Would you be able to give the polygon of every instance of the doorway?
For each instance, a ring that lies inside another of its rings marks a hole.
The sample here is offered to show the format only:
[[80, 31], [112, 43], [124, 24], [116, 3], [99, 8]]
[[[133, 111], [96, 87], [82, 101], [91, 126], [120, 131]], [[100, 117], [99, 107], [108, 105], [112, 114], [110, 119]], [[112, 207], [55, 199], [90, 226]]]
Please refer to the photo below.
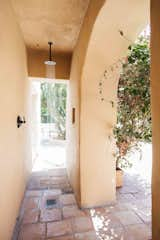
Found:
[[67, 109], [68, 87], [68, 80], [54, 80], [31, 78], [31, 87], [32, 109], [31, 114], [32, 130], [31, 134], [32, 142], [32, 157], [33, 167], [32, 171], [43, 171], [55, 168], [66, 168], [66, 140], [67, 132], [66, 134], [67, 116]]

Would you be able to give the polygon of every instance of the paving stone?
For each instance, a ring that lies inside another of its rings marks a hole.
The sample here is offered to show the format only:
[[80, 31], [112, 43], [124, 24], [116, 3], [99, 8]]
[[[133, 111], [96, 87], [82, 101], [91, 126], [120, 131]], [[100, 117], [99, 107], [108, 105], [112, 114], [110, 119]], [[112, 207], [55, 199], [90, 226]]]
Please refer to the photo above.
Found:
[[50, 177], [50, 183], [53, 184], [67, 184], [65, 183], [69, 184], [68, 181], [67, 177], [61, 176], [54, 177], [56, 176], [52, 177], [54, 176]]
[[105, 208], [101, 208], [97, 210], [97, 207], [96, 209], [92, 209], [91, 212], [92, 220], [95, 228], [97, 232], [103, 230], [105, 228], [120, 228], [122, 227], [122, 223], [120, 221], [114, 214], [115, 213], [107, 213], [106, 209]]
[[62, 220], [64, 221], [55, 222], [47, 223], [47, 235], [48, 239], [50, 237], [57, 237], [61, 236], [70, 235], [72, 234], [72, 228], [71, 221], [67, 220]]
[[130, 211], [121, 211], [113, 214], [119, 219], [121, 223], [125, 226], [132, 224], [137, 224], [142, 223], [142, 221], [134, 212]]
[[76, 204], [76, 200], [74, 196], [74, 194], [64, 194], [60, 196], [60, 203], [64, 205], [71, 205]]
[[42, 195], [47, 196], [60, 196], [62, 193], [63, 192], [59, 189], [51, 189], [44, 191], [44, 194]]
[[133, 185], [127, 186], [123, 185], [125, 186], [121, 188], [120, 187], [119, 192], [125, 194], [129, 194], [134, 193], [132, 194], [137, 193], [140, 191], [140, 190], [141, 189], [136, 186], [131, 186]]
[[35, 224], [28, 224], [22, 225], [22, 226], [19, 236], [18, 240], [44, 240], [45, 238], [45, 224], [39, 223]]
[[60, 221], [62, 218], [62, 214], [60, 209], [56, 209], [56, 208], [54, 209], [44, 209], [41, 211], [40, 220], [42, 222], [58, 221]]
[[37, 190], [27, 190], [25, 194], [25, 197], [41, 197], [43, 193], [43, 191], [39, 190], [41, 191]]
[[34, 209], [38, 209], [39, 207], [39, 198], [34, 198], [30, 197], [32, 198], [25, 198], [23, 203], [23, 207], [25, 210]]
[[23, 220], [23, 224], [32, 223], [37, 223], [39, 219], [39, 217], [40, 211], [36, 209], [32, 209], [34, 210], [28, 210], [24, 212]]
[[137, 224], [135, 225], [130, 225], [125, 228], [124, 235], [123, 234], [124, 238], [124, 239], [129, 240], [146, 240], [151, 239], [151, 231], [146, 225], [142, 224]]
[[75, 235], [75, 239], [78, 240], [96, 240], [97, 238], [95, 231], [90, 231], [88, 232], [80, 233], [76, 233]]
[[88, 217], [75, 217], [72, 221], [73, 227], [73, 231], [76, 233], [86, 232], [92, 230], [93, 230], [93, 225], [92, 220]]
[[151, 194], [150, 191], [143, 191], [145, 192], [140, 192], [133, 194], [136, 199], [140, 200], [145, 199], [149, 197], [151, 198]]
[[148, 198], [138, 200], [133, 203], [137, 206], [137, 208], [141, 209], [140, 208], [144, 209], [142, 208], [151, 208], [152, 203], [151, 202], [151, 198], [150, 197], [146, 197]]
[[120, 202], [125, 202], [123, 203], [130, 202], [134, 202], [136, 199], [133, 194], [129, 193], [125, 194], [119, 194], [117, 197], [117, 201]]
[[151, 223], [151, 217], [152, 219], [151, 213], [151, 209], [149, 208], [145, 208], [141, 209], [138, 209], [135, 211], [138, 216], [144, 221], [142, 222], [149, 224], [147, 223]]
[[64, 237], [60, 237], [56, 238], [52, 239], [54, 238], [48, 240], [74, 240], [76, 239], [72, 236], [66, 236]]
[[63, 216], [65, 219], [68, 218], [76, 217], [85, 216], [85, 214], [81, 209], [80, 211], [76, 205], [70, 205], [68, 206], [63, 207], [62, 212], [63, 212]]
[[101, 240], [101, 239], [106, 240], [128, 240], [123, 238], [124, 233], [124, 229], [122, 228], [114, 228], [110, 227], [112, 228], [108, 227], [110, 228], [104, 227], [106, 228], [101, 229], [101, 231], [98, 231], [97, 234], [97, 238]]
[[[120, 240], [146, 240], [151, 239], [151, 213], [150, 215], [151, 203], [150, 186], [143, 181], [137, 182], [140, 180], [135, 176], [124, 175], [124, 187], [117, 190], [117, 202], [108, 206], [83, 210], [78, 209], [74, 195], [75, 194], [63, 194], [66, 193], [72, 193], [73, 191], [68, 181], [65, 170], [50, 170], [44, 173], [34, 173], [28, 185], [32, 190], [27, 190], [25, 196], [23, 207], [20, 212], [23, 219], [20, 234], [18, 240], [39, 240], [43, 239], [56, 240], [93, 240], [97, 239], [94, 229], [95, 228], [98, 239], [103, 240], [119, 239]], [[47, 208], [46, 203], [47, 199], [56, 199], [57, 203], [50, 208]], [[41, 223], [37, 223], [40, 217]], [[38, 209], [41, 208], [41, 215]], [[92, 216], [93, 224], [90, 218]]]
[[62, 189], [62, 193], [65, 194], [73, 193], [73, 189], [70, 185], [68, 186], [63, 186]]
[[34, 177], [35, 178], [32, 177], [29, 182], [27, 186], [27, 189], [30, 190], [39, 190], [46, 189], [46, 186], [40, 186], [40, 180], [38, 178]]
[[130, 210], [130, 207], [127, 203], [123, 202], [116, 202], [118, 203], [105, 207], [106, 214], [107, 213], [112, 213], [120, 211], [126, 211]]

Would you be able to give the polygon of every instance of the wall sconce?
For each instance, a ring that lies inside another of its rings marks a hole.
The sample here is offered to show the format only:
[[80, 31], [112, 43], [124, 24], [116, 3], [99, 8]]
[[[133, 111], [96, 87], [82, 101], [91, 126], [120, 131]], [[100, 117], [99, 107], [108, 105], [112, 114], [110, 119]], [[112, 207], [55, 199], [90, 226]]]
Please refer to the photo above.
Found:
[[75, 122], [75, 108], [72, 108], [72, 124], [76, 123]]
[[17, 128], [20, 128], [21, 125], [26, 123], [25, 117], [21, 118], [18, 114], [17, 119]]

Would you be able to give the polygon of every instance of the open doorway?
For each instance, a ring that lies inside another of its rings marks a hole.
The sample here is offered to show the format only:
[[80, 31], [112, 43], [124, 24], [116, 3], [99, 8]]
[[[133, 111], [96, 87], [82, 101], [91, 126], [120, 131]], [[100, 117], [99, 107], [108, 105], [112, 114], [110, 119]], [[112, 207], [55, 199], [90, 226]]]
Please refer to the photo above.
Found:
[[51, 169], [56, 168], [65, 168], [66, 156], [66, 139], [67, 107], [68, 85], [68, 80], [51, 80], [32, 78], [32, 112], [31, 116], [32, 126], [32, 151], [33, 171], [42, 171]]

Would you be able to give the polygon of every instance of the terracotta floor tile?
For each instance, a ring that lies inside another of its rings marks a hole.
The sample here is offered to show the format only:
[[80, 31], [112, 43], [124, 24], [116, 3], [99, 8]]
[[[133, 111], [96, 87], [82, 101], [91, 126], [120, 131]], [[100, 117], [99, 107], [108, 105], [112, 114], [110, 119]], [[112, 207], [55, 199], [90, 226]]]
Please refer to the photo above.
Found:
[[60, 203], [63, 205], [71, 205], [76, 204], [76, 200], [75, 199], [74, 194], [64, 194], [60, 196]]
[[123, 203], [128, 202], [134, 202], [136, 199], [133, 194], [129, 193], [125, 194], [119, 194], [117, 197], [117, 201], [120, 202], [125, 202]]
[[125, 226], [132, 224], [138, 224], [142, 223], [142, 220], [132, 211], [121, 211], [113, 214], [119, 219], [121, 223]]
[[62, 193], [63, 192], [59, 189], [51, 189], [44, 191], [44, 192], [43, 196], [60, 196]]
[[149, 208], [146, 208], [142, 209], [138, 209], [135, 211], [138, 216], [144, 221], [142, 222], [149, 224], [147, 223], [151, 223], [151, 217], [152, 219], [151, 213], [151, 209]]
[[27, 190], [25, 194], [25, 197], [41, 197], [43, 193], [43, 191], [39, 190]]
[[[143, 183], [137, 184], [137, 179], [134, 175], [132, 179], [129, 175], [124, 177], [124, 185], [123, 189], [117, 189], [117, 202], [108, 206], [89, 209], [83, 211], [78, 208], [70, 185], [64, 169], [56, 169], [48, 171], [44, 173], [34, 173], [30, 180], [29, 187], [34, 190], [27, 190], [25, 196], [23, 207], [20, 212], [23, 217], [23, 223], [18, 240], [39, 240], [43, 239], [54, 240], [121, 240], [146, 240], [151, 239], [151, 216], [150, 212], [151, 206], [150, 187]], [[57, 200], [56, 204], [51, 207], [47, 207], [46, 203], [47, 199], [55, 199]], [[94, 226], [96, 231], [97, 236], [95, 235]], [[40, 224], [36, 222], [40, 220]]]
[[150, 228], [146, 225], [142, 224], [138, 224], [134, 225], [131, 225], [126, 227], [125, 229], [124, 236], [124, 240], [146, 240], [151, 239], [151, 232]]
[[39, 198], [35, 198], [29, 197], [31, 198], [25, 198], [23, 204], [23, 208], [26, 210], [34, 209], [38, 209], [39, 207]]
[[80, 233], [76, 233], [75, 235], [75, 239], [78, 240], [97, 240], [97, 237], [95, 231], [90, 231], [88, 232]]
[[88, 217], [75, 217], [72, 221], [73, 227], [73, 231], [76, 233], [86, 232], [92, 230], [93, 230], [93, 225], [92, 220]]
[[57, 239], [57, 237], [53, 239], [48, 239], [51, 240], [74, 240], [76, 239], [72, 236], [67, 236], [63, 237], [58, 237]]
[[26, 210], [24, 213], [23, 220], [23, 224], [32, 223], [37, 223], [39, 219], [39, 217], [40, 211], [38, 209], [34, 209], [32, 210]]
[[63, 207], [62, 211], [63, 213], [63, 218], [66, 218], [64, 219], [69, 218], [76, 217], [85, 216], [85, 214], [81, 209], [80, 211], [76, 205], [71, 205]]
[[19, 236], [18, 240], [44, 240], [45, 238], [45, 224], [38, 223], [36, 224], [27, 224], [22, 226]]
[[72, 234], [72, 228], [71, 221], [67, 220], [63, 220], [63, 221], [48, 223], [47, 224], [47, 235], [48, 239], [50, 237], [57, 237], [61, 236], [70, 235]]
[[42, 222], [58, 221], [60, 221], [62, 218], [62, 214], [60, 209], [56, 209], [56, 208], [54, 209], [44, 209], [41, 211], [40, 220]]
[[129, 204], [122, 202], [118, 202], [115, 204], [113, 204], [109, 206], [105, 207], [106, 212], [108, 213], [112, 213], [120, 211], [126, 211], [130, 210], [130, 206], [127, 205]]
[[101, 240], [128, 240], [123, 238], [124, 233], [124, 229], [122, 228], [107, 228], [102, 231], [99, 231], [97, 232], [98, 240], [100, 239]]
[[104, 231], [104, 229], [112, 228], [116, 229], [114, 228], [119, 228], [123, 227], [122, 223], [120, 221], [114, 214], [115, 213], [111, 213], [107, 214], [108, 213], [101, 214], [96, 212], [92, 212], [92, 215], [91, 213], [93, 223], [96, 230], [97, 231]]

